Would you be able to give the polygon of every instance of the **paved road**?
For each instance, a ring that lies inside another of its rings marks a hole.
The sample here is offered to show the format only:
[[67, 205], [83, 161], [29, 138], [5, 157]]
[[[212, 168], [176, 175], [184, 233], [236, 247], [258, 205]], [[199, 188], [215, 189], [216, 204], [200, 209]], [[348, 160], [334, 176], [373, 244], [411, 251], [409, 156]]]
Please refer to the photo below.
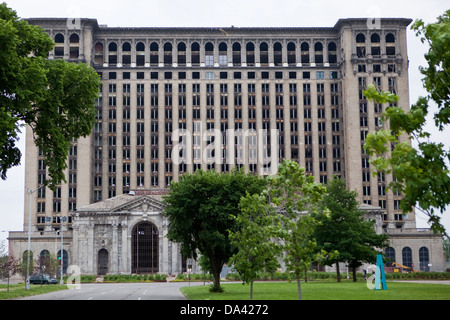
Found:
[[203, 282], [194, 282], [190, 284], [185, 282], [166, 282], [162, 283], [103, 283], [81, 284], [80, 289], [73, 289], [54, 292], [40, 295], [21, 298], [20, 300], [186, 300], [185, 296], [181, 293], [180, 288], [184, 286], [195, 285], [203, 285]]

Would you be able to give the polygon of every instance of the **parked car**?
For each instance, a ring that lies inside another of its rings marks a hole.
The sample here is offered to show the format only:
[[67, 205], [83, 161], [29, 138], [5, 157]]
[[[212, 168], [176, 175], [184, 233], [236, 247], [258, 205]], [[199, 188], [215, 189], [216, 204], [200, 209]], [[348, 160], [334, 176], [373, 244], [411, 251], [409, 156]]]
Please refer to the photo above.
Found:
[[50, 278], [49, 275], [45, 274], [34, 274], [36, 275], [31, 275], [29, 280], [30, 282], [30, 284], [57, 284], [57, 279], [53, 278]]

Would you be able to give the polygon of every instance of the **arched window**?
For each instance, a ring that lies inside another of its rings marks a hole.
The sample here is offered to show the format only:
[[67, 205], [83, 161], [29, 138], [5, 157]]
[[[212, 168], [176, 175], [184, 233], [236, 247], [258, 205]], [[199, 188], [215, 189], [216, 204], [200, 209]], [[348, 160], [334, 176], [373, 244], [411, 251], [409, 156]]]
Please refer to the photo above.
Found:
[[380, 43], [380, 37], [378, 33], [375, 33], [371, 35], [371, 43]]
[[246, 62], [248, 66], [253, 66], [255, 63], [255, 47], [254, 43], [250, 42], [249, 41], [246, 45]]
[[179, 42], [177, 46], [177, 63], [180, 65], [185, 65], [186, 63], [186, 44], [183, 42]]
[[234, 42], [232, 46], [233, 62], [234, 65], [237, 65], [241, 63], [241, 46], [239, 42]]
[[170, 66], [171, 65], [173, 60], [172, 59], [172, 45], [170, 42], [166, 42], [164, 45], [164, 63], [166, 66]]
[[43, 250], [40, 252], [39, 259], [39, 266], [41, 270], [44, 269], [51, 267], [50, 264], [51, 263], [50, 256], [50, 252], [47, 250]]
[[54, 42], [58, 44], [64, 43], [64, 35], [63, 35], [59, 33], [55, 36], [55, 38]]
[[356, 39], [356, 43], [365, 43], [365, 35], [360, 33], [358, 35], [357, 33]]
[[332, 64], [333, 64], [337, 63], [337, 47], [335, 42], [330, 42], [328, 45], [328, 62]]
[[208, 66], [213, 66], [214, 64], [214, 55], [213, 50], [214, 52], [214, 45], [210, 42], [209, 42], [205, 44], [205, 65]]
[[316, 42], [314, 46], [315, 62], [315, 63], [322, 64], [323, 62], [323, 46], [321, 42]]
[[75, 33], [71, 35], [69, 39], [69, 42], [72, 44], [78, 44], [80, 39], [78, 34]]
[[122, 63], [125, 65], [130, 65], [131, 63], [131, 44], [128, 42], [124, 42], [122, 45]]
[[282, 64], [282, 46], [280, 42], [275, 42], [273, 46], [273, 57], [274, 65], [277, 66], [281, 66]]
[[386, 54], [392, 56], [396, 54], [396, 50], [395, 37], [392, 33], [388, 33], [386, 36], [385, 41], [386, 39]]
[[194, 65], [199, 65], [200, 63], [200, 47], [199, 43], [195, 42], [191, 44], [191, 63]]
[[307, 42], [303, 42], [302, 44], [301, 42], [301, 48], [300, 46], [301, 52], [301, 64], [306, 63], [306, 64], [310, 62], [309, 51], [309, 44]]
[[156, 42], [152, 42], [150, 45], [150, 64], [153, 66], [157, 66], [159, 62], [159, 46]]
[[[30, 267], [32, 262], [33, 264], [33, 251], [29, 251], [31, 252], [28, 254], [28, 250], [25, 250], [22, 255], [22, 260], [25, 264], [26, 267], [27, 258], [28, 259], [30, 259]], [[32, 271], [30, 268], [30, 273], [31, 275]]]
[[377, 56], [381, 55], [380, 41], [380, 37], [378, 33], [375, 33], [371, 35], [371, 53], [373, 56]]
[[99, 42], [97, 42], [94, 47], [94, 63], [97, 64], [102, 65], [104, 61], [104, 52], [103, 44]]
[[228, 62], [227, 55], [227, 45], [225, 42], [221, 42], [219, 45], [219, 65], [222, 66], [227, 66]]
[[296, 64], [296, 47], [295, 43], [291, 42], [290, 41], [287, 45], [287, 57], [288, 61], [286, 62], [291, 65]]
[[395, 249], [391, 247], [389, 247], [385, 249], [385, 266], [388, 267], [392, 267], [392, 262], [395, 262]]
[[405, 266], [412, 268], [413, 263], [412, 256], [412, 252], [411, 248], [407, 247], [404, 247], [402, 250], [402, 264]]
[[54, 53], [55, 57], [63, 57], [64, 55], [64, 37], [62, 34], [58, 33], [55, 37], [54, 42], [55, 42]]
[[145, 64], [145, 45], [143, 42], [139, 42], [136, 46], [136, 65], [139, 66], [144, 66]]
[[358, 58], [364, 58], [366, 55], [366, 50], [365, 35], [360, 33], [356, 35], [356, 53]]
[[268, 45], [266, 42], [262, 42], [260, 45], [260, 63], [263, 65], [267, 66], [268, 64]]
[[430, 271], [429, 264], [429, 252], [428, 248], [424, 247], [421, 247], [419, 250], [419, 255], [420, 271]]
[[108, 46], [108, 63], [113, 65], [117, 64], [117, 44], [114, 42], [110, 42]]

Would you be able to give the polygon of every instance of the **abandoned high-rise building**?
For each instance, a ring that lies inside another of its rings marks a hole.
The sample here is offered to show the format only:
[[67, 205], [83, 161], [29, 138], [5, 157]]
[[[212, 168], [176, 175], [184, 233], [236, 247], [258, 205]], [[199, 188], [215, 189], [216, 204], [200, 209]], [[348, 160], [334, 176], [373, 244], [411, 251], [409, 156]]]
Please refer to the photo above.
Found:
[[[31, 209], [28, 204], [30, 193], [25, 194], [24, 231], [10, 232], [11, 250], [18, 257], [27, 250], [28, 214], [31, 210], [32, 253], [36, 256], [48, 254], [62, 255], [59, 232], [63, 232], [63, 266], [78, 265], [83, 274], [154, 272], [172, 274], [186, 271], [186, 264], [176, 244], [165, 238], [168, 226], [161, 212], [163, 208], [161, 198], [172, 181], [177, 181], [182, 174], [200, 169], [224, 172], [239, 167], [256, 174], [271, 174], [283, 157], [295, 160], [321, 183], [326, 183], [336, 175], [346, 179], [348, 188], [358, 192], [361, 209], [376, 220], [376, 230], [390, 235], [390, 246], [385, 252], [387, 257], [405, 266], [422, 270], [442, 271], [444, 267], [442, 240], [427, 229], [416, 229], [414, 212], [404, 215], [399, 209], [400, 195], [386, 189], [393, 176], [380, 174], [374, 178], [363, 145], [368, 133], [384, 126], [380, 118], [385, 106], [366, 100], [362, 92], [369, 85], [399, 94], [399, 106], [409, 107], [408, 66], [406, 31], [411, 19], [340, 19], [333, 27], [277, 28], [153, 28], [111, 27], [99, 25], [95, 19], [29, 18], [29, 23], [42, 26], [55, 42], [54, 50], [49, 53], [49, 59], [62, 59], [90, 64], [101, 77], [102, 87], [96, 103], [97, 120], [91, 136], [73, 141], [68, 160], [67, 181], [54, 192], [43, 187], [32, 194]], [[26, 145], [26, 190], [37, 190], [47, 177], [45, 163], [28, 129]]]

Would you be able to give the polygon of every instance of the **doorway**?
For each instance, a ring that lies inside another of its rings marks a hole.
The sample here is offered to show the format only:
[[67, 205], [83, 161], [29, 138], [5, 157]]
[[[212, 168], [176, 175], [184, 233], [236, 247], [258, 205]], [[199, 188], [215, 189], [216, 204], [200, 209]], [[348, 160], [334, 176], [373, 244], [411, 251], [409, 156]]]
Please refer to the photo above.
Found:
[[108, 271], [108, 251], [105, 249], [100, 249], [98, 253], [98, 275], [106, 275]]
[[155, 225], [149, 222], [141, 222], [134, 227], [132, 234], [132, 273], [157, 273], [159, 270], [159, 236], [158, 231]]

